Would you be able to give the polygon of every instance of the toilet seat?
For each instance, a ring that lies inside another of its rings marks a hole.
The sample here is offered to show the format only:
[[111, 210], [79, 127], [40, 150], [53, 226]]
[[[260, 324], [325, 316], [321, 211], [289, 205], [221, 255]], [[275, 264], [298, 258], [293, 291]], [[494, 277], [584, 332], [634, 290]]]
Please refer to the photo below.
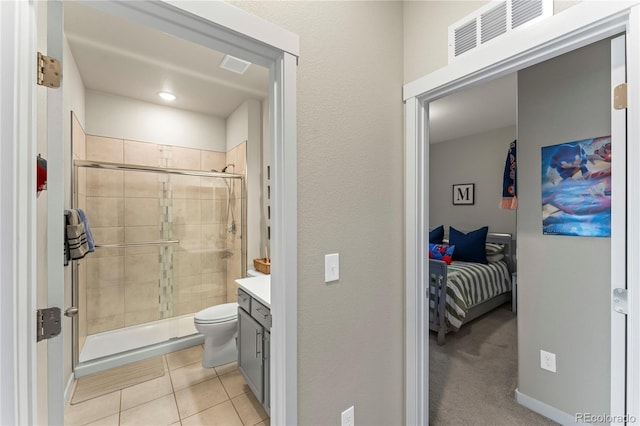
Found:
[[224, 304], [213, 306], [200, 311], [194, 315], [194, 322], [201, 324], [217, 324], [237, 320], [238, 303], [228, 303]]

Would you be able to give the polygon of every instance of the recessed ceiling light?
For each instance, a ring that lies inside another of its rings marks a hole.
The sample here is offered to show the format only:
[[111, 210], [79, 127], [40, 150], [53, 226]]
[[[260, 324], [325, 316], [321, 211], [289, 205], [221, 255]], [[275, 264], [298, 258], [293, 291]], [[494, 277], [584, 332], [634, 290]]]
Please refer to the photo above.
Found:
[[224, 57], [220, 64], [220, 68], [236, 73], [240, 74], [244, 74], [248, 68], [251, 64], [250, 62], [243, 60], [227, 54]]
[[173, 94], [168, 92], [161, 91], [163, 92], [158, 92], [158, 96], [160, 96], [163, 100], [170, 101], [174, 101], [176, 98], [177, 97]]

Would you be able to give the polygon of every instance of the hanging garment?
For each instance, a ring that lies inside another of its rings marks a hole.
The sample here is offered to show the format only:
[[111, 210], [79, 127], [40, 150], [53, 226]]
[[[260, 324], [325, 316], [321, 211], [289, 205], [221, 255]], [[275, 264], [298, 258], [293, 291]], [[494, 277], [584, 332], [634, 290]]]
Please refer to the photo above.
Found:
[[67, 257], [68, 259], [73, 260], [82, 259], [89, 251], [89, 247], [86, 236], [84, 224], [83, 224], [77, 211], [73, 209], [68, 211], [66, 218], [66, 229]]
[[83, 223], [87, 241], [88, 247], [88, 252], [95, 252], [95, 245], [91, 230], [89, 224], [87, 217], [85, 213], [82, 209], [77, 209], [78, 214], [81, 222]]
[[517, 201], [517, 165], [516, 161], [517, 157], [516, 141], [515, 140], [510, 144], [505, 164], [503, 178], [503, 185], [502, 198], [500, 204], [500, 208], [505, 209], [516, 209], [518, 204]]

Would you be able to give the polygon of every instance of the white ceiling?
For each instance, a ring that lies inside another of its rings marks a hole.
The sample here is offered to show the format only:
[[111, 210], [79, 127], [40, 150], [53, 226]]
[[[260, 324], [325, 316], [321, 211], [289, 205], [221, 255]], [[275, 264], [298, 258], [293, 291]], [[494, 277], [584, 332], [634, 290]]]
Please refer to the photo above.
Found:
[[516, 101], [517, 85], [516, 74], [514, 73], [492, 81], [454, 94], [430, 103], [430, 143], [438, 143], [516, 124]]
[[[65, 19], [65, 32], [86, 89], [110, 93], [149, 102], [226, 118], [246, 99], [262, 99], [268, 96], [268, 69], [252, 64], [245, 74], [241, 75], [219, 68], [224, 54], [196, 44], [124, 20], [75, 2], [66, 1], [64, 5]], [[157, 96], [158, 91], [168, 91], [176, 95], [177, 99], [169, 104]]]
[[[268, 96], [268, 69], [252, 64], [243, 76], [218, 68], [224, 54], [184, 40], [124, 20], [75, 2], [67, 1], [65, 5], [65, 32], [86, 89], [120, 95], [149, 102], [226, 118], [246, 99], [262, 99]], [[430, 143], [437, 143], [516, 124], [516, 78], [513, 74], [435, 101], [430, 104]], [[157, 96], [158, 91], [169, 91], [178, 97], [175, 101], [168, 103]]]

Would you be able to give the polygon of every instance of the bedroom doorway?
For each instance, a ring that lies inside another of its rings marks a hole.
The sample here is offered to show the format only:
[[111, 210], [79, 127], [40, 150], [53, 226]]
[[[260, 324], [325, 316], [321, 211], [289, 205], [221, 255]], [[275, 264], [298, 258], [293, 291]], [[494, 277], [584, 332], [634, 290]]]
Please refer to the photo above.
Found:
[[[518, 378], [516, 305], [512, 277], [515, 272], [516, 211], [514, 202], [502, 204], [505, 163], [511, 146], [517, 137], [517, 74], [512, 73], [503, 77], [436, 100], [429, 104], [429, 230], [443, 226], [444, 236], [443, 245], [453, 250], [453, 263], [447, 267], [450, 290], [457, 297], [447, 298], [445, 305], [445, 326], [450, 329], [440, 345], [440, 335], [434, 329], [440, 328], [432, 320], [437, 309], [430, 310], [429, 357], [429, 421], [434, 424], [451, 422], [451, 413], [455, 412], [455, 421], [461, 423], [508, 424], [512, 423], [543, 424], [545, 419], [514, 402], [513, 394]], [[451, 239], [450, 227], [470, 236], [488, 227], [487, 241], [477, 241], [487, 260], [468, 258], [469, 252], [455, 253], [459, 243]], [[473, 185], [472, 203], [458, 203], [454, 189], [461, 184]], [[456, 303], [470, 295], [467, 289], [475, 286], [483, 290], [463, 303]], [[430, 292], [433, 300], [438, 300], [435, 289]], [[474, 304], [474, 308], [465, 313], [465, 307]], [[430, 265], [438, 265], [438, 261], [430, 260]], [[458, 320], [464, 324], [458, 328]]]
[[[607, 96], [619, 64], [615, 51], [624, 51], [624, 37], [603, 40], [519, 71], [514, 75], [511, 96], [518, 112], [517, 137], [515, 127], [484, 132], [441, 142], [441, 112], [459, 96], [469, 111], [461, 107], [449, 109], [457, 119], [456, 129], [462, 129], [478, 103], [472, 95], [495, 85], [501, 95], [509, 91], [509, 87], [499, 87], [505, 77], [429, 103], [430, 123], [429, 167], [431, 177], [447, 175], [453, 184], [474, 181], [474, 205], [456, 204], [449, 187], [439, 179], [430, 179], [429, 212], [431, 229], [443, 221], [467, 232], [488, 225], [491, 232], [499, 230], [522, 236], [518, 241], [518, 270], [523, 317], [516, 326], [515, 315], [500, 314], [497, 309], [463, 326], [447, 340], [458, 346], [454, 349], [430, 344], [430, 390], [430, 420], [439, 423], [452, 407], [466, 407], [456, 415], [463, 422], [515, 422], [533, 416], [527, 423], [543, 424], [546, 420], [523, 408], [519, 403], [530, 408], [545, 397], [549, 406], [565, 406], [570, 403], [564, 396], [579, 379], [573, 376], [587, 362], [593, 382], [601, 384], [597, 392], [582, 391], [582, 398], [575, 398], [576, 412], [589, 400], [590, 409], [609, 413], [624, 385], [617, 375], [624, 374], [624, 355], [616, 362], [609, 362], [624, 345], [624, 323], [615, 322], [624, 316], [609, 312], [609, 297], [616, 274], [625, 269], [624, 257], [612, 254], [616, 243], [624, 240], [625, 200], [620, 191], [612, 193], [611, 175], [625, 176], [624, 122], [616, 131], [617, 110], [611, 111]], [[454, 330], [457, 319], [451, 312], [485, 300], [471, 297], [475, 288], [482, 288], [488, 299], [494, 295], [485, 288], [496, 288], [488, 273], [482, 280], [464, 282], [458, 275], [463, 270], [470, 278], [475, 271], [488, 266], [475, 264], [471, 270], [458, 263], [454, 249], [447, 290], [455, 304], [447, 300], [447, 315]], [[495, 227], [509, 225], [509, 218], [499, 209], [504, 162], [509, 140], [518, 138], [518, 224], [513, 230]], [[541, 349], [566, 364], [541, 366]], [[581, 295], [568, 306], [556, 303], [557, 293]], [[582, 152], [581, 168], [569, 169], [563, 164], [574, 161], [574, 148]], [[494, 106], [490, 95], [484, 98], [485, 109], [498, 116], [500, 106]], [[484, 393], [471, 386], [458, 386], [466, 381], [483, 383]], [[564, 381], [549, 389], [550, 371]], [[501, 317], [505, 322], [487, 329], [493, 319]], [[481, 122], [489, 126], [491, 113], [483, 117]], [[602, 194], [588, 195], [596, 188], [602, 188]], [[540, 410], [542, 414], [553, 418], [549, 410]], [[577, 198], [569, 193], [580, 187]], [[494, 201], [487, 206], [481, 203], [487, 199]], [[612, 383], [604, 392], [602, 383]], [[571, 158], [562, 157], [569, 149]], [[583, 268], [584, 263], [598, 268]], [[565, 409], [568, 418], [573, 412]]]
[[[428, 333], [424, 322], [425, 318], [426, 300], [420, 300], [420, 294], [426, 294], [425, 283], [426, 271], [424, 240], [427, 234], [429, 201], [428, 191], [425, 187], [428, 183], [428, 153], [423, 145], [428, 138], [424, 131], [430, 126], [426, 108], [429, 102], [461, 89], [491, 80], [506, 73], [523, 69], [627, 30], [626, 59], [631, 66], [627, 71], [629, 81], [635, 81], [640, 70], [637, 54], [640, 39], [634, 31], [640, 23], [638, 12], [629, 5], [619, 5], [591, 10], [595, 6], [583, 3], [549, 20], [547, 31], [534, 39], [527, 39], [528, 34], [523, 30], [520, 37], [512, 36], [494, 50], [487, 47], [484, 55], [470, 59], [464, 67], [461, 62], [433, 73], [405, 86], [405, 99], [407, 104], [406, 135], [407, 145], [406, 172], [407, 274], [407, 422], [421, 424], [428, 424], [428, 412], [421, 402], [429, 400], [423, 361], [427, 358], [423, 343]], [[622, 372], [621, 376], [627, 380], [627, 395], [605, 389], [606, 399], [611, 395], [609, 415], [635, 414], [637, 409], [638, 377]], [[563, 412], [552, 405], [555, 401], [528, 400], [521, 394], [518, 402], [564, 423], [574, 421], [580, 403], [573, 400]], [[626, 234], [611, 243], [615, 253], [626, 253], [629, 258], [638, 257], [637, 244], [627, 244], [627, 240], [637, 242], [640, 236], [634, 226]], [[631, 310], [629, 322], [628, 359], [631, 363], [628, 371], [633, 372], [638, 366], [637, 354], [639, 337], [634, 314]], [[627, 156], [637, 155], [637, 142], [640, 132], [636, 123], [630, 123], [627, 129], [629, 141]], [[626, 214], [636, 214], [640, 203], [638, 194], [628, 193], [626, 199]], [[637, 286], [637, 267], [629, 263], [621, 271], [629, 276], [629, 289]], [[565, 358], [565, 366], [575, 367], [589, 361], [586, 356], [579, 359]], [[528, 367], [539, 368], [539, 348], [535, 348]], [[628, 185], [637, 186], [640, 182], [636, 172], [629, 170]], [[619, 345], [606, 345], [607, 349], [616, 348], [606, 358], [619, 356]], [[612, 377], [620, 377], [620, 364], [613, 361]], [[553, 383], [562, 383], [567, 379], [557, 372], [552, 378]], [[612, 192], [625, 193], [625, 188], [614, 182]], [[631, 114], [637, 114], [631, 101], [626, 111]], [[629, 95], [637, 102], [638, 94], [635, 89]], [[610, 310], [609, 295], [605, 304], [606, 311]], [[536, 168], [539, 183], [540, 175], [540, 163]], [[612, 312], [609, 324], [616, 322]]]

